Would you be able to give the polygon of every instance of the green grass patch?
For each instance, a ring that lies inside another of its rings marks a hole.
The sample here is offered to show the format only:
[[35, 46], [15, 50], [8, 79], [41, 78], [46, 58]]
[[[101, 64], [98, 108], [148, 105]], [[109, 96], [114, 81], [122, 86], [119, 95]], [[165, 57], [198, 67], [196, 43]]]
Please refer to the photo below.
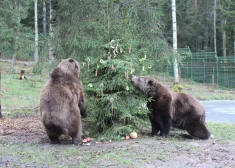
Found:
[[16, 113], [27, 113], [28, 109], [24, 107], [33, 107], [38, 106], [39, 102], [39, 98], [40, 92], [46, 81], [44, 77], [38, 75], [28, 76], [28, 80], [20, 80], [16, 78], [18, 78], [18, 74], [2, 74], [1, 82], [2, 96], [1, 102], [3, 109], [3, 113], [11, 114], [10, 115], [10, 116], [14, 115]]
[[73, 164], [77, 162], [72, 162], [66, 159], [73, 154], [73, 155], [82, 156], [82, 152], [76, 148], [73, 148], [61, 150], [60, 149], [52, 148], [48, 149], [47, 147], [43, 147], [39, 145], [35, 144], [30, 144], [26, 143], [24, 144], [12, 145], [8, 144], [2, 145], [4, 144], [0, 144], [0, 154], [1, 156], [5, 156], [5, 158], [9, 160], [9, 167], [23, 167], [21, 166], [30, 167], [59, 167], [76, 166]]
[[214, 136], [214, 139], [219, 140], [235, 140], [235, 124], [229, 123], [221, 123], [209, 122], [208, 121], [207, 126], [210, 131]]
[[110, 148], [105, 145], [98, 147], [85, 147], [69, 145], [63, 145], [57, 146], [45, 145], [47, 146], [36, 144], [25, 143], [23, 144], [0, 144], [0, 156], [8, 160], [8, 167], [71, 167], [106, 167], [110, 166], [119, 167], [135, 167], [136, 162], [141, 165], [145, 165], [147, 162], [151, 162], [157, 159], [160, 160], [165, 160], [166, 156], [163, 149], [157, 149], [155, 146], [153, 150], [147, 147], [147, 150], [154, 152], [146, 152], [143, 156], [143, 152], [146, 149], [142, 149], [140, 146], [137, 148], [132, 148], [127, 145], [122, 146], [118, 147], [113, 146]]
[[41, 80], [41, 76], [33, 76], [31, 77], [27, 80], [21, 80], [15, 79], [18, 77], [14, 74], [5, 74], [3, 75], [2, 76], [1, 82], [2, 82], [3, 91], [2, 98], [3, 96], [2, 102], [3, 106], [7, 107], [18, 106], [29, 106], [38, 104], [40, 91], [45, 83], [45, 81]]

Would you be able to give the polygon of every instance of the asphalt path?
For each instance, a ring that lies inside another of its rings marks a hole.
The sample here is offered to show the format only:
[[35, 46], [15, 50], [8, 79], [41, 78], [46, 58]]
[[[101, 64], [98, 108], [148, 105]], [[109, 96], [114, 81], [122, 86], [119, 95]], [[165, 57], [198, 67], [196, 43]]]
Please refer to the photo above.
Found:
[[206, 110], [206, 121], [208, 122], [212, 122], [229, 123], [235, 123], [235, 100], [213, 100], [211, 101], [201, 101]]

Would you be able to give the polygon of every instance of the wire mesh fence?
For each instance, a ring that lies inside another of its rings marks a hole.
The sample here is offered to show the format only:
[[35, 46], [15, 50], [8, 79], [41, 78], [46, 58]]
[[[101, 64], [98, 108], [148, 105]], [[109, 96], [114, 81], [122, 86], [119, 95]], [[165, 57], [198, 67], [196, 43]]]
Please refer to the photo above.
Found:
[[[212, 52], [208, 52], [192, 53], [189, 48], [181, 48], [177, 50], [179, 54], [182, 55], [188, 54], [189, 55], [179, 66], [179, 74], [181, 78], [189, 78], [193, 81], [197, 82], [202, 83], [212, 84], [213, 87], [218, 86], [216, 87], [220, 87], [235, 88], [235, 56], [231, 56], [221, 57], [217, 56], [216, 53]], [[166, 70], [169, 76], [174, 74], [173, 70], [173, 66], [168, 65]]]

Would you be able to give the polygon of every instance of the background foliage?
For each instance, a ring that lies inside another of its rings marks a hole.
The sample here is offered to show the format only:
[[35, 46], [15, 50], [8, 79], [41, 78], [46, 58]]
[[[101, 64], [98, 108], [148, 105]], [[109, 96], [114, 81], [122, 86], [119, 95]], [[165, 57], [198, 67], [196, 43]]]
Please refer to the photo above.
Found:
[[59, 58], [73, 57], [80, 61], [83, 67], [82, 76], [90, 113], [93, 119], [94, 132], [102, 132], [107, 136], [113, 135], [118, 136], [126, 134], [132, 130], [138, 131], [139, 126], [145, 123], [147, 117], [146, 100], [138, 95], [130, 82], [130, 76], [131, 72], [138, 74], [145, 74], [157, 63], [168, 61], [172, 55], [170, 53], [170, 48], [162, 35], [160, 22], [161, 12], [156, 12], [156, 4], [140, 0], [136, 1], [111, 1], [107, 0], [97, 1], [91, 1], [77, 1], [73, 3], [61, 3], [58, 12], [58, 26], [56, 27], [54, 39], [56, 52]]
[[[176, 56], [179, 62], [184, 59], [184, 55], [173, 55], [171, 50], [172, 38], [171, 1], [159, 0], [101, 0], [97, 1], [91, 0], [53, 0], [53, 3], [58, 4], [56, 11], [54, 34], [52, 44], [56, 54], [57, 61], [64, 58], [72, 57], [79, 61], [82, 71], [81, 76], [85, 89], [92, 130], [95, 132], [102, 132], [107, 135], [111, 133], [116, 136], [123, 134], [132, 130], [136, 130], [142, 125], [146, 124], [147, 112], [145, 108], [146, 100], [137, 93], [130, 82], [130, 76], [132, 72], [137, 75], [149, 75], [162, 69], [163, 65], [171, 65]], [[0, 50], [1, 56], [6, 56], [11, 59], [15, 52], [18, 58], [33, 58], [34, 46], [34, 6], [33, 1], [27, 0], [15, 0], [11, 1], [3, 0], [0, 3]], [[177, 15], [178, 47], [183, 49], [188, 45], [193, 52], [210, 51], [214, 51], [213, 30], [214, 0], [199, 1], [177, 0]], [[217, 0], [217, 33], [218, 51], [217, 55], [223, 55], [222, 32], [226, 32], [227, 36], [225, 40], [227, 55], [234, 55], [234, 17], [235, 6], [232, 0]], [[51, 70], [56, 66], [57, 62], [47, 65], [48, 57], [48, 34], [43, 34], [42, 23], [42, 3], [46, 1], [47, 11], [47, 29], [49, 26], [49, 6], [51, 1], [47, 0], [38, 0], [39, 30], [39, 46], [40, 62], [34, 69], [34, 73], [41, 73], [43, 69]], [[16, 2], [17, 8], [14, 7]]]

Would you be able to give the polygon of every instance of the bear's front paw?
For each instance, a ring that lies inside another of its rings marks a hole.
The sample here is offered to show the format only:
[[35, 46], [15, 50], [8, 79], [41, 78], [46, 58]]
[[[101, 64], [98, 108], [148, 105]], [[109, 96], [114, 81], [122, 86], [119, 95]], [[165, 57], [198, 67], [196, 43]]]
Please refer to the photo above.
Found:
[[152, 133], [151, 131], [150, 136], [154, 137], [155, 133], [153, 131]]
[[86, 118], [87, 116], [87, 114], [83, 114], [82, 117], [82, 118]]
[[162, 133], [161, 131], [160, 136], [165, 137], [167, 137], [167, 134], [166, 133]]

